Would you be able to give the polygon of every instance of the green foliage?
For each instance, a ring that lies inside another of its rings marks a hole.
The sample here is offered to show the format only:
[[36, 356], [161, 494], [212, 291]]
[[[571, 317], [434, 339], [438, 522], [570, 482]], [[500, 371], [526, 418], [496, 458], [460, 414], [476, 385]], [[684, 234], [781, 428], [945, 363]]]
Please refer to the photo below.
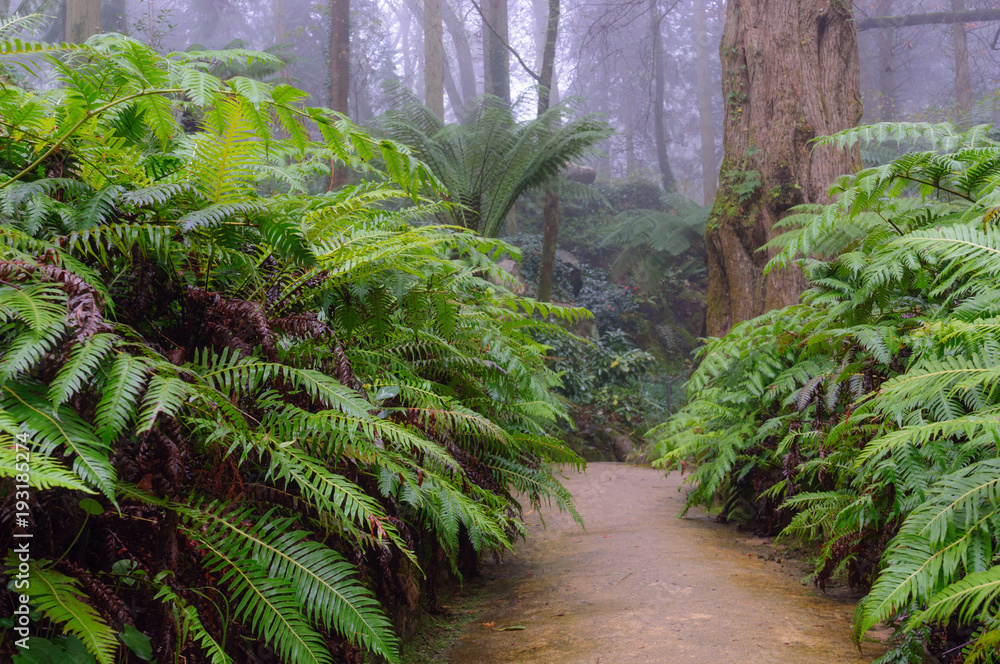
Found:
[[463, 124], [445, 124], [401, 87], [396, 93], [398, 110], [386, 113], [379, 123], [390, 137], [412, 146], [419, 158], [426, 162], [441, 181], [452, 204], [438, 216], [444, 221], [493, 237], [499, 233], [508, 214], [523, 194], [551, 182], [566, 165], [594, 152], [596, 145], [609, 137], [613, 129], [605, 122], [590, 116], [569, 120], [570, 108], [565, 104], [557, 104], [541, 116], [529, 121], [517, 122], [512, 110], [490, 96], [481, 97], [469, 111]]
[[822, 557], [815, 576], [820, 585], [842, 572], [850, 583], [871, 590], [858, 606], [855, 639], [881, 621], [902, 618], [899, 658], [904, 661], [935, 624], [964, 623], [978, 630], [965, 652], [974, 660], [996, 653], [1000, 570], [995, 564], [1000, 534], [998, 358], [1000, 242], [995, 223], [1000, 167], [1000, 147], [982, 126], [963, 133], [948, 125], [884, 125], [849, 130], [819, 142], [848, 147], [860, 142], [919, 140], [922, 149], [841, 178], [833, 188], [834, 202], [826, 206], [804, 206], [782, 222], [789, 230], [771, 245], [777, 252], [770, 269], [803, 268], [811, 286], [799, 304], [737, 325], [725, 338], [711, 339], [701, 351], [701, 364], [688, 385], [691, 404], [655, 432], [655, 453], [664, 468], [688, 459], [699, 464], [688, 503], [722, 501], [729, 516], [754, 519], [758, 530], [797, 536], [821, 545]]
[[[457, 575], [468, 566], [466, 551], [503, 550], [523, 531], [520, 500], [573, 510], [571, 498], [553, 476], [551, 462], [579, 465], [579, 459], [545, 432], [566, 413], [552, 390], [560, 383], [534, 333], [559, 329], [548, 317], [575, 323], [587, 313], [518, 298], [505, 288], [496, 260], [513, 248], [459, 228], [425, 225], [445, 209], [437, 199], [441, 183], [405, 146], [371, 136], [329, 110], [301, 105], [302, 92], [247, 77], [276, 63], [274, 56], [239, 50], [158, 54], [145, 44], [103, 34], [69, 50], [5, 42], [0, 52], [34, 57], [17, 61], [50, 68], [61, 86], [53, 90], [0, 87], [0, 504], [9, 519], [17, 499], [15, 437], [27, 434], [31, 455], [31, 528], [49, 535], [34, 540], [31, 597], [46, 629], [73, 635], [102, 664], [127, 655], [139, 660], [240, 662], [265, 645], [286, 663], [343, 661], [365, 652], [395, 662], [398, 643], [388, 614], [415, 609], [409, 589], [441, 560]], [[330, 174], [331, 159], [359, 170], [363, 183], [310, 196], [311, 182]], [[14, 546], [7, 522], [0, 543]]]

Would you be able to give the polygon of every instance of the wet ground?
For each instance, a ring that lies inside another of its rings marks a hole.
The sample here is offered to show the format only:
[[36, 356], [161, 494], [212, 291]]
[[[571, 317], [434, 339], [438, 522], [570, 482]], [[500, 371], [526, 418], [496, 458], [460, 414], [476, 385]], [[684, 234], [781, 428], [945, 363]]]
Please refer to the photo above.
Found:
[[869, 663], [882, 651], [878, 644], [865, 644], [861, 653], [849, 638], [853, 601], [831, 597], [801, 583], [802, 564], [774, 561], [775, 549], [769, 541], [747, 537], [699, 512], [677, 519], [683, 500], [677, 473], [665, 479], [660, 471], [611, 463], [593, 463], [585, 475], [569, 475], [566, 482], [588, 527], [585, 533], [566, 515], [545, 512], [546, 528], [541, 527], [537, 514], [529, 515], [531, 537], [501, 564], [486, 563], [480, 591], [486, 605], [446, 654], [449, 664], [625, 664], [629, 663], [856, 664]]

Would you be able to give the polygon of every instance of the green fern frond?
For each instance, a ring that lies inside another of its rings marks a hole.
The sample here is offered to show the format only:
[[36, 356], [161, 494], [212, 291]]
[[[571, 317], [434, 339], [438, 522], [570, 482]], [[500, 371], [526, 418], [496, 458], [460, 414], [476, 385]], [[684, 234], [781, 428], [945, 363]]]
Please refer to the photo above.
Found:
[[[114, 664], [118, 645], [117, 633], [104, 620], [93, 606], [84, 600], [89, 599], [79, 587], [78, 580], [60, 573], [48, 566], [49, 561], [37, 560], [30, 567], [28, 585], [23, 591], [31, 598], [31, 604], [48, 619], [62, 627], [66, 632], [76, 635], [100, 664]], [[7, 558], [8, 572], [17, 570], [17, 559], [12, 555]]]

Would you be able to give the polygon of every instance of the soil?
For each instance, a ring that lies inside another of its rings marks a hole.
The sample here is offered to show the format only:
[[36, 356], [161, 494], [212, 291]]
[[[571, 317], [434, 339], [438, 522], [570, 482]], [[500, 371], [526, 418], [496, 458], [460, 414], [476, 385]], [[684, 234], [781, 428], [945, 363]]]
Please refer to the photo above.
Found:
[[586, 524], [586, 533], [568, 515], [546, 512], [544, 528], [536, 512], [528, 516], [530, 536], [503, 563], [485, 563], [482, 578], [464, 589], [476, 597], [452, 615], [452, 628], [460, 635], [451, 647], [439, 650], [432, 661], [462, 664], [601, 664], [637, 663], [858, 664], [870, 662], [883, 651], [880, 643], [866, 642], [861, 651], [851, 641], [852, 598], [822, 593], [804, 582], [803, 564], [786, 560], [770, 540], [748, 537], [694, 510], [684, 518], [676, 517], [684, 504], [677, 473], [667, 478], [658, 470], [612, 463], [592, 463], [585, 475], [570, 474], [565, 481]]

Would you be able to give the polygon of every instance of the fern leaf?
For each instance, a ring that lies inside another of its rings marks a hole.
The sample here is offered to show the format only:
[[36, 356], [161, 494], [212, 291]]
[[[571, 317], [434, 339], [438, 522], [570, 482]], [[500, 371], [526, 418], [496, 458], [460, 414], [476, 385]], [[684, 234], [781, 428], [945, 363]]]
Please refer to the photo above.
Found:
[[8, 383], [0, 388], [0, 407], [10, 413], [31, 436], [36, 444], [35, 452], [47, 455], [57, 448], [62, 448], [71, 459], [74, 472], [89, 486], [100, 490], [109, 501], [116, 505], [115, 485], [116, 473], [109, 459], [109, 448], [94, 432], [91, 426], [70, 409], [63, 406], [56, 417], [51, 404], [42, 395], [41, 389], [37, 386], [20, 383]]
[[89, 380], [114, 343], [114, 337], [109, 334], [98, 334], [75, 346], [69, 357], [50, 384], [47, 396], [55, 408], [65, 402], [78, 392], [85, 382]]
[[98, 435], [108, 444], [123, 432], [135, 413], [138, 406], [139, 396], [146, 382], [147, 372], [147, 364], [141, 359], [123, 352], [118, 357], [108, 372], [103, 388], [103, 395], [97, 406], [95, 413], [95, 423]]
[[[114, 664], [118, 645], [117, 634], [101, 617], [95, 608], [84, 600], [89, 599], [79, 587], [79, 581], [47, 567], [49, 561], [39, 560], [30, 566], [28, 587], [23, 591], [29, 596], [34, 607], [53, 622], [60, 625], [64, 631], [76, 635], [100, 664]], [[8, 570], [17, 570], [17, 560], [11, 555], [7, 560]]]

